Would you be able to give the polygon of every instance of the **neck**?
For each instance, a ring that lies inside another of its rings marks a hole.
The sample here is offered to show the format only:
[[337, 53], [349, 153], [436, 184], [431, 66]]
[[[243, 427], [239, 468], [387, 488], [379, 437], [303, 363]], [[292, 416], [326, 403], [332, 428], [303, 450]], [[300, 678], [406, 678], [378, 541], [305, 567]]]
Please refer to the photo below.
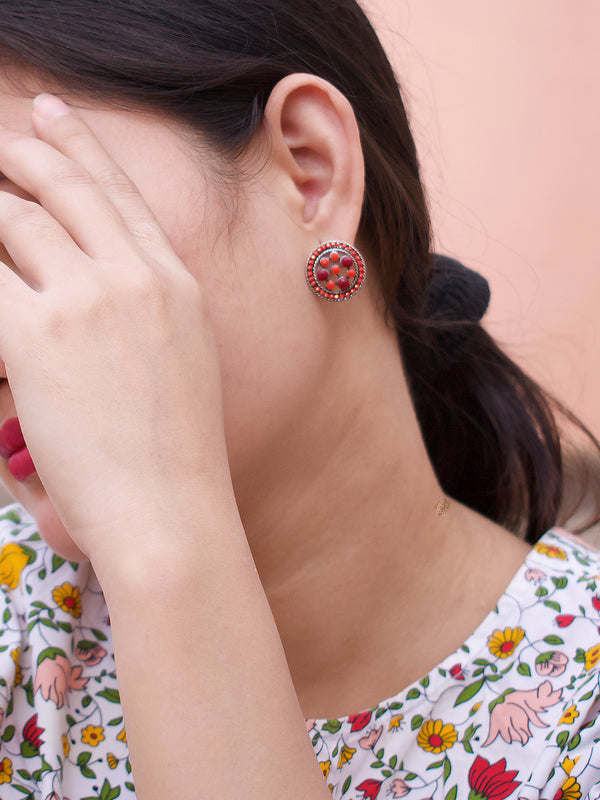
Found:
[[[376, 352], [362, 351], [362, 357], [328, 372], [306, 424], [291, 427], [285, 437], [278, 437], [262, 463], [269, 464], [268, 471], [248, 470], [236, 484], [238, 504], [259, 574], [276, 620], [291, 672], [306, 716], [339, 716], [371, 705], [403, 688], [400, 682], [417, 679], [437, 662], [428, 645], [397, 648], [405, 632], [415, 630], [415, 620], [433, 635], [439, 626], [439, 604], [430, 602], [451, 573], [454, 577], [453, 593], [446, 587], [446, 602], [460, 602], [468, 575], [460, 559], [470, 544], [465, 537], [479, 526], [473, 513], [452, 502], [448, 511], [426, 452], [404, 378], [394, 334], [385, 329], [377, 339]], [[377, 681], [364, 654], [376, 652], [388, 666]], [[461, 632], [439, 631], [440, 648], [461, 645]], [[352, 679], [340, 688], [339, 664]], [[476, 609], [477, 622], [486, 613]]]

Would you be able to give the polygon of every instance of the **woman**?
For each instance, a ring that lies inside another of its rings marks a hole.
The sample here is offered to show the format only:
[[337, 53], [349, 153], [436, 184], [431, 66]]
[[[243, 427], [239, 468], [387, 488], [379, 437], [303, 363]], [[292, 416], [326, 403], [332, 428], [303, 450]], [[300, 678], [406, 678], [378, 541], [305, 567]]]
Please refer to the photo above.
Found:
[[455, 263], [432, 258], [427, 211], [413, 143], [392, 71], [365, 17], [354, 2], [225, 2], [23, 0], [3, 4], [0, 25], [2, 129], [0, 133], [0, 238], [6, 250], [0, 272], [0, 349], [6, 377], [1, 388], [3, 479], [20, 504], [4, 512], [0, 566], [5, 601], [0, 653], [2, 699], [1, 798], [244, 798], [510, 797], [599, 797], [600, 759], [595, 708], [600, 650], [595, 554], [557, 530], [546, 534], [535, 550], [508, 530], [522, 531], [532, 544], [555, 522], [561, 497], [560, 446], [548, 400], [495, 346], [478, 323], [488, 302], [487, 285]]

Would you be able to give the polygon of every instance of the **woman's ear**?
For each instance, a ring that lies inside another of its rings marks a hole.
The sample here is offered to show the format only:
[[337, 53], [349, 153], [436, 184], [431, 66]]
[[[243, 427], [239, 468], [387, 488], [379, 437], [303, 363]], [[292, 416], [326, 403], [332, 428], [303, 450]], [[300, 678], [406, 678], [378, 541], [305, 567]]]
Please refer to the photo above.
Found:
[[295, 74], [284, 77], [274, 88], [266, 105], [264, 117], [271, 145], [272, 165], [279, 172], [278, 184], [290, 206], [290, 212], [298, 217], [297, 222], [321, 241], [331, 239], [354, 240], [361, 217], [364, 191], [364, 162], [357, 122], [349, 101], [330, 83], [310, 74]]

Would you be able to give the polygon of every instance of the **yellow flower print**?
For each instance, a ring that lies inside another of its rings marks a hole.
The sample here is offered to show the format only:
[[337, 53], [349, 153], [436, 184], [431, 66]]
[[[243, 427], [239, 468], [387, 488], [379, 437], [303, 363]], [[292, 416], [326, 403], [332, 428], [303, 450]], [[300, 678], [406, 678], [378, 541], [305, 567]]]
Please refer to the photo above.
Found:
[[15, 664], [15, 671], [14, 686], [19, 686], [22, 682], [22, 671], [20, 666], [19, 661], [21, 651], [20, 647], [15, 649], [10, 654]]
[[417, 742], [424, 750], [438, 754], [452, 747], [457, 739], [457, 732], [452, 724], [444, 724], [442, 720], [428, 720], [422, 726], [417, 736]]
[[5, 783], [10, 783], [12, 779], [12, 763], [9, 758], [5, 757], [0, 763], [0, 784]]
[[65, 758], [68, 758], [70, 750], [70, 744], [68, 739], [66, 735], [64, 733], [62, 736], [63, 753], [64, 751]]
[[15, 543], [8, 543], [3, 546], [0, 552], [0, 584], [6, 585], [11, 589], [15, 589], [18, 585], [23, 570], [27, 563], [31, 562], [31, 555], [21, 546]]
[[568, 777], [556, 794], [553, 800], [580, 800], [581, 796], [581, 789], [579, 784], [574, 777]]
[[345, 764], [350, 761], [356, 752], [356, 748], [352, 748], [346, 745], [343, 745], [338, 762], [337, 767], [339, 769]]
[[81, 599], [79, 589], [66, 582], [60, 586], [55, 588], [52, 595], [54, 602], [63, 610], [69, 613], [75, 618], [79, 618], [82, 612]]
[[81, 739], [82, 743], [95, 747], [104, 740], [104, 732], [101, 726], [88, 725], [82, 732]]
[[403, 719], [403, 715], [399, 714], [401, 715], [396, 715], [392, 717], [389, 724], [388, 731], [397, 730], [400, 728], [400, 724]]
[[331, 766], [331, 762], [332, 761], [328, 760], [323, 762], [319, 762], [319, 764], [323, 773], [324, 777], [327, 778], [329, 774]]
[[119, 761], [113, 753], [108, 753], [107, 756], [107, 762], [110, 769], [113, 770], [118, 766]]
[[494, 656], [504, 659], [512, 655], [524, 636], [524, 630], [519, 627], [513, 628], [506, 627], [503, 631], [496, 629], [488, 639], [487, 643], [490, 651]]
[[117, 740], [127, 743], [127, 740], [126, 731], [124, 727], [119, 734], [117, 736]]
[[580, 757], [573, 759], [567, 756], [560, 765], [565, 772], [569, 775], [572, 770]]
[[565, 724], [572, 724], [579, 715], [579, 713], [575, 705], [572, 705], [564, 711], [559, 721], [558, 725]]
[[564, 550], [558, 547], [552, 545], [548, 545], [540, 543], [536, 543], [533, 548], [538, 551], [538, 552], [551, 558], [555, 558], [561, 560], [567, 560], [567, 556]]
[[594, 667], [600, 660], [600, 643], [594, 646], [588, 650], [585, 654], [585, 670], [588, 671]]

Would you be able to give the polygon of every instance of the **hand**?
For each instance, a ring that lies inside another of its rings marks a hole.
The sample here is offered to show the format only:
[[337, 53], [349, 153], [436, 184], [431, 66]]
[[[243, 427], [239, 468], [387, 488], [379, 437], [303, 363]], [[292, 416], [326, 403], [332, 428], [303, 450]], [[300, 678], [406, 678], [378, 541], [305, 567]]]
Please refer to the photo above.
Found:
[[169, 502], [178, 503], [202, 493], [199, 488], [231, 491], [223, 431], [219, 368], [206, 305], [199, 283], [185, 268], [134, 185], [108, 155], [80, 117], [63, 105], [63, 113], [51, 117], [44, 113], [56, 99], [43, 96], [32, 113], [36, 138], [0, 129], [0, 171], [33, 200], [0, 190], [0, 237], [16, 269], [0, 263], [0, 351], [23, 431], [39, 476], [73, 540], [92, 560], [97, 549], [114, 546], [114, 538], [133, 520], [149, 520], [167, 511]]

